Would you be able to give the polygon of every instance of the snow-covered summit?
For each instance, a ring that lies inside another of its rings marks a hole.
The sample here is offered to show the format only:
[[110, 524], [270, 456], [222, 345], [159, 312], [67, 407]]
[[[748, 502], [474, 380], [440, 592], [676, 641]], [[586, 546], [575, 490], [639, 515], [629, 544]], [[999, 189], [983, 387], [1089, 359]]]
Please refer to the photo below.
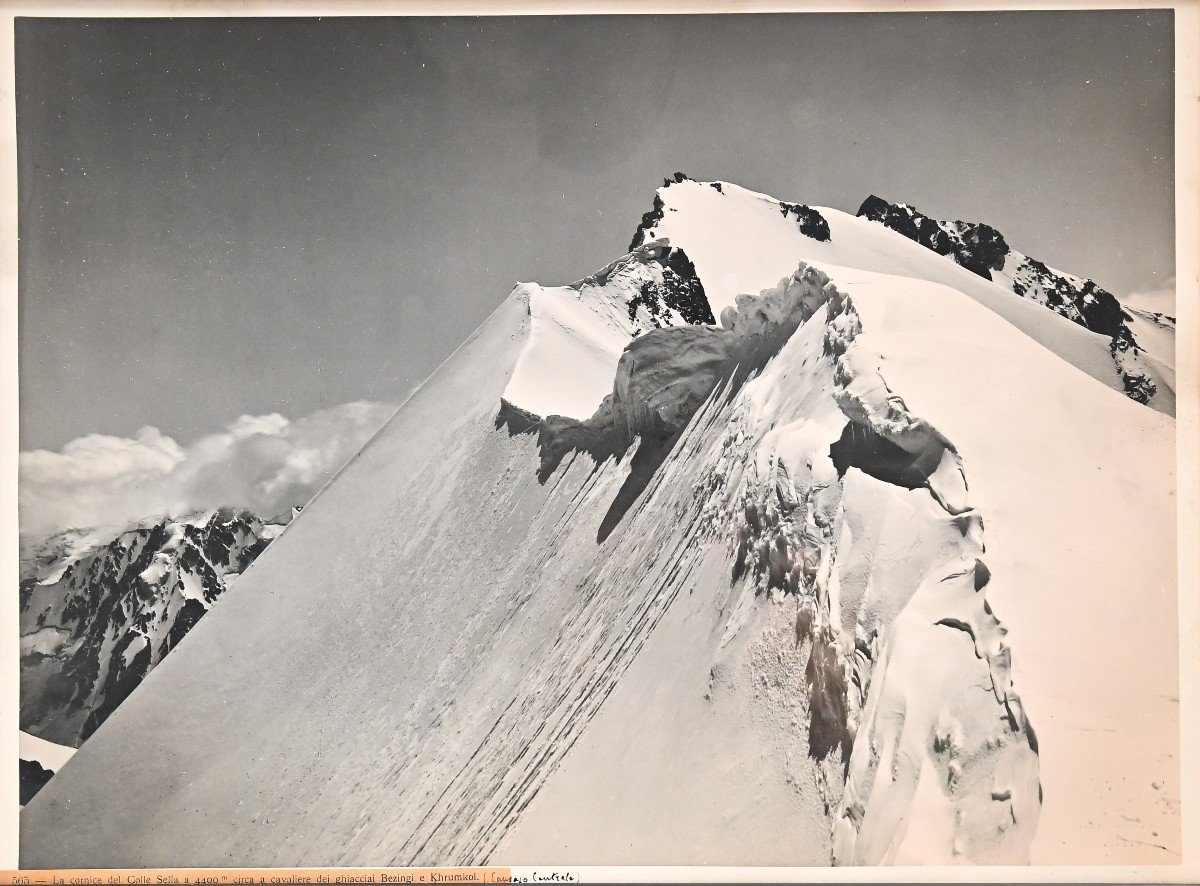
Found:
[[905, 204], [891, 204], [872, 195], [854, 216], [832, 209], [788, 202], [726, 182], [698, 182], [679, 172], [664, 182], [636, 230], [629, 255], [572, 286], [551, 288], [522, 283], [514, 292], [528, 303], [533, 322], [531, 338], [505, 395], [506, 402], [533, 415], [586, 419], [603, 400], [622, 349], [640, 332], [663, 326], [710, 323], [741, 294], [758, 293], [804, 261], [913, 277], [952, 286], [999, 314], [1045, 347], [1104, 384], [1169, 414], [1174, 414], [1173, 324], [1164, 318], [1139, 317], [1123, 310], [1114, 297], [1091, 281], [1062, 273], [1010, 248], [1000, 233], [986, 224], [934, 221]]
[[[22, 860], [44, 867], [238, 863], [242, 865], [591, 864], [1171, 863], [1180, 849], [1173, 418], [1127, 398], [1107, 337], [873, 220], [678, 175], [661, 189], [628, 254], [571, 286], [520, 285], [319, 496], [296, 523], [26, 808]], [[998, 239], [961, 230], [960, 242], [985, 253]], [[111, 804], [132, 788], [155, 804]]]

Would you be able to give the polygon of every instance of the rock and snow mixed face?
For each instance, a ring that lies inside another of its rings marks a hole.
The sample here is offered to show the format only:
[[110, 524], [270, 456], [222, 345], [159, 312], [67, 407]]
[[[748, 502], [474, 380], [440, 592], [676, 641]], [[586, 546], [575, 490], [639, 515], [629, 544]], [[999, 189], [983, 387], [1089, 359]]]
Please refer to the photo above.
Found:
[[30, 547], [23, 558], [20, 590], [21, 662], [21, 727], [28, 732], [61, 745], [79, 746], [188, 632], [226, 589], [282, 530], [287, 518], [265, 521], [246, 511], [227, 509], [182, 517], [151, 520], [111, 536], [72, 529]]
[[[1174, 414], [1174, 324], [1172, 318], [1152, 318], [1155, 329], [1145, 329], [1145, 316], [1141, 322], [1110, 293], [1091, 280], [1064, 273], [1010, 247], [1000, 233], [986, 224], [938, 220], [927, 217], [907, 204], [892, 204], [872, 194], [861, 206], [857, 215], [879, 223], [953, 261], [972, 272], [1110, 339], [1110, 352], [1120, 374], [1126, 395], [1140, 403], [1148, 403], [1169, 414]], [[1168, 328], [1171, 336], [1169, 346], [1163, 339]]]
[[542, 287], [535, 284], [519, 284], [515, 291], [527, 300], [533, 323], [530, 339], [505, 390], [504, 399], [508, 403], [539, 417], [557, 415], [578, 419], [590, 417], [612, 385], [613, 370], [625, 346], [639, 333], [668, 326], [715, 322], [702, 285], [685, 253], [663, 240], [653, 240], [634, 248], [627, 256], [566, 287]]
[[[22, 856], [36, 865], [521, 863], [780, 864], [1170, 862], [1180, 846], [1173, 500], [1173, 419], [1128, 398], [1106, 336], [977, 272], [999, 264], [999, 234], [963, 226], [929, 236], [949, 255], [970, 252], [969, 268], [874, 220], [678, 176], [660, 191], [627, 256], [571, 287], [519, 286], [486, 325], [420, 390], [146, 684], [122, 706], [26, 810]], [[134, 803], [96, 815], [118, 789], [160, 797], [151, 810]], [[245, 679], [245, 650], [254, 649], [254, 680]], [[1104, 543], [1119, 524], [1123, 548]]]

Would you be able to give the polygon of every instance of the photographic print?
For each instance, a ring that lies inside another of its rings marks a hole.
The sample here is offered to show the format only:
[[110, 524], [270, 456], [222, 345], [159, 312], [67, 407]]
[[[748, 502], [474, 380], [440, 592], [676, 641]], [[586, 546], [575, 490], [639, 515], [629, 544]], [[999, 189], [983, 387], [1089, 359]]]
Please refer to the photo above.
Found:
[[1195, 318], [1195, 281], [1177, 272], [1176, 37], [1185, 11], [1177, 8], [727, 13], [316, 15], [170, 17], [22, 14], [14, 22], [19, 400], [14, 651], [19, 663], [19, 866], [24, 869], [501, 866], [676, 868], [707, 866], [752, 879], [756, 870], [875, 866], [1109, 866], [1184, 871], [1189, 642], [1181, 632], [1180, 546], [1177, 426], [1195, 411], [1194, 336], [1176, 328]]

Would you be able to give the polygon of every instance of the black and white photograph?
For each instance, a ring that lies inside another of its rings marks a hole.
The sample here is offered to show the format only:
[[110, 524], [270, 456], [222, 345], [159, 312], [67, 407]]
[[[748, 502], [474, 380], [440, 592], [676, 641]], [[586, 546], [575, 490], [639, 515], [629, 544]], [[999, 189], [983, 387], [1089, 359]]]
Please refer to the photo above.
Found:
[[1189, 3], [1043, 9], [889, 6], [680, 7], [305, 6], [293, 11], [176, 4], [9, 8], [4, 328], [4, 717], [12, 793], [3, 869], [28, 870], [477, 868], [587, 882], [791, 879], [897, 875], [1008, 879], [1027, 868], [1121, 881], [1174, 881], [1197, 876], [1197, 427], [1196, 128], [1200, 7]]

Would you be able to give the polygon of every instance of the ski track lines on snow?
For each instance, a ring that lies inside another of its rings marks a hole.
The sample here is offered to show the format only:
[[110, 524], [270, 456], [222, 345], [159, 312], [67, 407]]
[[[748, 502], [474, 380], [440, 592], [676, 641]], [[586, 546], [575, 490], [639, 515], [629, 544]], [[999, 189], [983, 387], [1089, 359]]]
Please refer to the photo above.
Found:
[[[144, 798], [81, 824], [76, 861], [85, 866], [112, 856], [116, 863], [179, 864], [221, 859], [270, 863], [287, 843], [273, 828], [291, 825], [296, 809], [310, 808], [328, 780], [349, 777], [347, 810], [379, 801], [366, 786], [384, 759], [380, 782], [387, 786], [387, 769], [405, 760], [403, 722], [422, 716], [416, 705], [423, 686], [435, 675], [446, 646], [475, 608], [462, 596], [488, 587], [482, 567], [474, 582], [454, 592], [428, 587], [430, 617], [422, 621], [420, 594], [407, 595], [407, 580], [421, 564], [405, 558], [433, 553], [429, 528], [421, 525], [453, 491], [447, 466], [461, 455], [472, 412], [480, 424], [491, 419], [500, 392], [478, 382], [495, 376], [478, 368], [503, 369], [526, 320], [524, 306], [512, 300], [464, 353], [476, 356], [446, 367], [342, 474], [346, 479], [325, 489], [315, 515], [276, 541], [285, 551], [248, 575], [247, 583], [212, 612], [218, 626], [206, 629], [206, 619], [116, 714], [117, 721], [94, 736], [81, 751], [85, 773], [70, 793], [70, 810], [123, 793], [126, 784], [148, 779]], [[26, 818], [25, 863], [36, 856], [38, 837], [64, 837], [61, 826], [37, 826], [35, 809]], [[457, 551], [443, 551], [448, 563], [472, 562], [477, 553], [466, 536]], [[195, 828], [198, 808], [233, 827]], [[331, 863], [337, 849], [314, 840], [307, 848], [316, 857]], [[480, 489], [463, 489], [465, 515], [481, 508]], [[208, 744], [194, 738], [214, 721], [223, 724]], [[187, 848], [176, 845], [171, 833], [193, 833]], [[116, 760], [87, 767], [87, 757]], [[311, 821], [299, 840], [314, 837]], [[442, 526], [455, 522], [443, 507]], [[476, 516], [476, 530], [493, 514]], [[396, 649], [410, 643], [407, 659]], [[44, 809], [57, 802], [52, 791]], [[333, 815], [335, 828], [347, 823]], [[361, 749], [343, 757], [345, 747]]]

